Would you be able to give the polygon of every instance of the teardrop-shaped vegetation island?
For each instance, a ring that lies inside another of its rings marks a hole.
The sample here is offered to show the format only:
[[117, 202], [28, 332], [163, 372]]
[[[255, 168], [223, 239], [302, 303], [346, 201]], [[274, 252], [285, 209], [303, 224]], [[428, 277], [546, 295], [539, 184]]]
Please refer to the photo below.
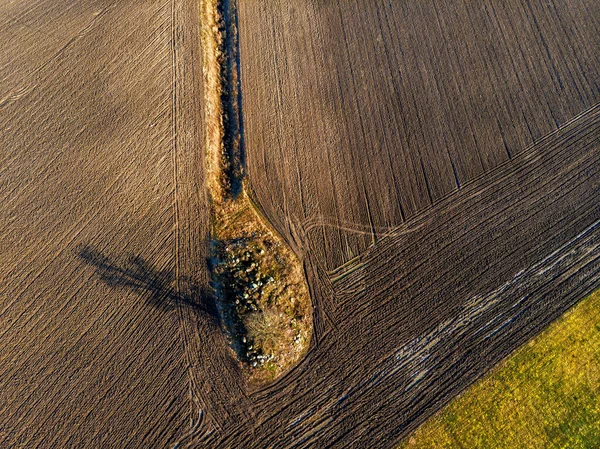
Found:
[[312, 330], [312, 308], [302, 266], [297, 257], [269, 227], [255, 209], [245, 191], [234, 200], [226, 201], [216, 208], [214, 225], [215, 245], [215, 263], [213, 267], [214, 281], [220, 301], [223, 322], [231, 338], [232, 346], [239, 358], [246, 366], [252, 379], [259, 382], [272, 380], [298, 362], [307, 350]]
[[235, 61], [236, 43], [235, 21], [228, 18], [232, 12], [227, 10], [228, 5], [219, 0], [202, 0], [203, 73], [204, 77], [208, 188], [211, 197], [212, 215], [213, 254], [211, 270], [222, 323], [231, 341], [231, 346], [252, 382], [261, 383], [272, 381], [297, 363], [307, 351], [313, 329], [311, 301], [301, 261], [272, 228], [249, 197], [243, 174], [239, 128], [238, 79]]

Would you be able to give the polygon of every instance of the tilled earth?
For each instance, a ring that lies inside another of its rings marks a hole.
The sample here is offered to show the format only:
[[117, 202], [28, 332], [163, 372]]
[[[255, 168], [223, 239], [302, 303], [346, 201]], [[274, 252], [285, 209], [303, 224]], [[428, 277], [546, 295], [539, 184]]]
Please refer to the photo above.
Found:
[[[208, 218], [204, 192], [201, 58], [199, 54], [197, 3], [180, 1], [28, 0], [0, 4], [0, 308], [0, 447], [167, 447], [184, 440], [201, 417], [197, 400], [204, 381], [193, 368], [208, 349], [227, 348], [215, 323], [207, 292], [206, 258]], [[219, 363], [219, 373], [226, 379], [226, 369]]]
[[207, 273], [209, 214], [205, 183], [202, 65], [197, 2], [191, 1], [22, 1], [0, 5], [0, 260], [0, 447], [387, 447], [395, 442], [588, 292], [600, 286], [600, 107], [598, 4], [592, 1], [544, 2], [396, 2], [275, 1], [266, 3], [237, 0], [245, 150], [250, 184], [263, 211], [304, 262], [314, 304], [315, 335], [307, 358], [275, 384], [258, 390], [249, 387], [220, 329]]
[[218, 447], [389, 447], [490, 368], [593, 289], [600, 287], [600, 186], [597, 180], [600, 163], [600, 108], [596, 106], [512, 159], [386, 235], [374, 246], [334, 273], [326, 274], [309, 252], [305, 260], [309, 278], [314, 289], [316, 340], [305, 361], [274, 386], [249, 393], [255, 416], [250, 420], [230, 423], [217, 416], [218, 428], [206, 423], [207, 436], [199, 444]]

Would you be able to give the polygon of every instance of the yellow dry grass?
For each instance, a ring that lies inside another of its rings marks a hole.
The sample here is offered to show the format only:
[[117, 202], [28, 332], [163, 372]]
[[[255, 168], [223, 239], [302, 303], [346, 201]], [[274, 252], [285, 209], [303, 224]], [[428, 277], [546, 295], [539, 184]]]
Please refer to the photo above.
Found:
[[[243, 240], [243, 249], [251, 255], [251, 263], [256, 266], [255, 270], [262, 278], [271, 280], [264, 285], [256, 299], [258, 310], [244, 315], [242, 319], [247, 338], [252, 342], [254, 350], [265, 355], [264, 363], [248, 366], [252, 380], [259, 382], [272, 380], [295, 364], [307, 352], [312, 331], [312, 310], [310, 298], [301, 262], [276, 233], [272, 230], [256, 209], [245, 190], [237, 198], [224, 201], [215, 209], [214, 236], [218, 242], [224, 243]], [[239, 266], [235, 269], [243, 269]]]
[[223, 18], [218, 9], [219, 0], [201, 0], [201, 15], [202, 19], [201, 34], [203, 53], [203, 70], [205, 94], [205, 121], [207, 129], [206, 136], [208, 187], [212, 200], [218, 204], [225, 194], [222, 187], [224, 146], [224, 110], [221, 98], [223, 93], [224, 85], [222, 77], [222, 69], [225, 62], [225, 55], [223, 50], [224, 40], [223, 30], [224, 26]]

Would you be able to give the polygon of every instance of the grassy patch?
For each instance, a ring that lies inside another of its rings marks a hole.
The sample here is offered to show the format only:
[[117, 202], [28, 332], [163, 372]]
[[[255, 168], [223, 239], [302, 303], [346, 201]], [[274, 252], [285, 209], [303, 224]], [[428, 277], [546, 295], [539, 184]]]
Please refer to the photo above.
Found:
[[237, 198], [222, 203], [215, 210], [214, 230], [216, 259], [213, 271], [225, 325], [232, 340], [232, 345], [241, 360], [246, 364], [254, 381], [270, 381], [296, 363], [307, 350], [312, 330], [312, 309], [301, 263], [294, 254], [268, 226], [254, 208], [246, 193], [242, 192]]
[[255, 208], [244, 188], [239, 121], [238, 82], [235, 60], [236, 32], [230, 4], [221, 0], [201, 0], [203, 61], [205, 108], [208, 187], [212, 206], [213, 259], [211, 268], [221, 316], [231, 341], [231, 346], [248, 371], [252, 381], [260, 382], [272, 380], [296, 363], [307, 350], [312, 332], [312, 307], [301, 263], [296, 256], [272, 229]]
[[585, 299], [528, 344], [517, 351], [481, 380], [452, 402], [400, 445], [401, 449], [462, 448], [507, 448], [536, 448], [600, 448], [600, 289]]

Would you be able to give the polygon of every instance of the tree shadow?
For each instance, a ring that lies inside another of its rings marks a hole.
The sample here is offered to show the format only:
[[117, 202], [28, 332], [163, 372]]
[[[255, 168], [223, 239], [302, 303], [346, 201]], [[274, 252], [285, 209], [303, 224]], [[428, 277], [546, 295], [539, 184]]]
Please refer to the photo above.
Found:
[[86, 264], [94, 267], [97, 278], [109, 287], [130, 289], [137, 292], [143, 296], [147, 303], [160, 310], [167, 311], [182, 307], [188, 307], [204, 315], [216, 324], [220, 324], [220, 317], [214, 297], [207, 288], [194, 283], [189, 279], [180, 279], [180, 283], [186, 286], [186, 290], [178, 292], [174, 285], [176, 280], [173, 270], [166, 270], [162, 271], [154, 269], [148, 262], [138, 255], [130, 254], [123, 263], [111, 259], [87, 244], [78, 248], [77, 255]]

